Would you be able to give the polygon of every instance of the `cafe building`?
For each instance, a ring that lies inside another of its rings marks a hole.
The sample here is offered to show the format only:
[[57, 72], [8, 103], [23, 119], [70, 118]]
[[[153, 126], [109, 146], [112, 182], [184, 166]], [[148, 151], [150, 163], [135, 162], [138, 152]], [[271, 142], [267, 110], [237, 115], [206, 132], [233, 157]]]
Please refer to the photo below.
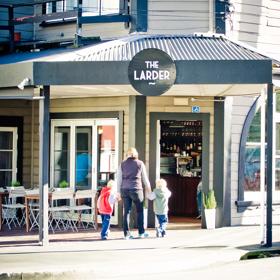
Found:
[[[151, 35], [133, 34], [116, 40], [77, 49], [64, 49], [18, 54], [1, 58], [0, 73], [0, 137], [0, 144], [9, 137], [10, 147], [1, 149], [10, 159], [9, 164], [2, 163], [0, 180], [3, 187], [13, 180], [18, 180], [28, 187], [39, 187], [42, 208], [40, 241], [47, 240], [47, 205], [46, 198], [48, 189], [55, 188], [65, 179], [74, 190], [85, 189], [97, 190], [115, 175], [119, 164], [124, 159], [126, 150], [133, 145], [139, 151], [139, 158], [145, 162], [152, 187], [157, 178], [165, 178], [172, 193], [169, 204], [170, 218], [174, 217], [195, 219], [198, 214], [196, 195], [198, 185], [201, 180], [204, 193], [213, 188], [217, 200], [216, 227], [257, 223], [254, 216], [241, 222], [248, 206], [254, 206], [244, 200], [244, 194], [239, 188], [240, 174], [240, 146], [233, 141], [240, 141], [252, 97], [267, 96], [267, 192], [268, 238], [271, 238], [272, 177], [273, 123], [273, 106], [272, 59], [248, 47], [219, 35]], [[114, 211], [113, 224], [121, 225], [122, 203]], [[154, 217], [151, 204], [148, 206], [148, 226], [154, 226]], [[205, 218], [202, 214], [201, 226], [205, 228]]]

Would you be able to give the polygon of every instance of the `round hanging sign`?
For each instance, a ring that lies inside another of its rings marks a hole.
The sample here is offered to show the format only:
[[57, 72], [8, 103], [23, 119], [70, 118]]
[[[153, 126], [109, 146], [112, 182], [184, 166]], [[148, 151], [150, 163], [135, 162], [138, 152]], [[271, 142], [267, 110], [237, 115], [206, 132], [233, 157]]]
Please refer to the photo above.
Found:
[[128, 72], [129, 80], [134, 89], [143, 95], [148, 96], [157, 96], [162, 94], [168, 90], [174, 83], [176, 78], [176, 69], [175, 64], [171, 57], [166, 53], [161, 50], [153, 48], [145, 49], [136, 54], [132, 59], [129, 65]]

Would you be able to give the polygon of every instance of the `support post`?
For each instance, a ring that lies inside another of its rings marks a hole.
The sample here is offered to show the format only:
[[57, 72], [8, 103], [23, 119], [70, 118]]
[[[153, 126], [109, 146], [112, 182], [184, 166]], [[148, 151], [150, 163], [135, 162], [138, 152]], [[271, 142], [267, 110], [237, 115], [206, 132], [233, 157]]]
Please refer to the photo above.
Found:
[[130, 120], [129, 143], [130, 148], [131, 147], [135, 147], [137, 150], [139, 155], [139, 159], [140, 159], [145, 162], [145, 156], [146, 122], [146, 97], [144, 96], [132, 96], [129, 98], [130, 102], [129, 114]]
[[14, 8], [13, 6], [9, 6], [8, 10], [9, 22], [9, 34], [10, 48], [9, 50], [11, 53], [14, 52], [15, 46], [14, 38], [14, 34], [15, 30], [13, 21], [14, 19]]
[[261, 101], [261, 140], [260, 161], [260, 195], [261, 193], [260, 200], [261, 215], [260, 219], [261, 239], [260, 245], [261, 243], [261, 245], [265, 244], [265, 234], [266, 236], [265, 227], [265, 176], [265, 134], [266, 128], [265, 130], [266, 122], [265, 123], [266, 115], [266, 103], [265, 94], [266, 93], [262, 92], [260, 97]]
[[274, 164], [273, 163], [273, 153], [274, 133], [273, 129], [274, 125], [274, 107], [273, 88], [273, 84], [267, 84], [267, 140], [267, 172], [266, 176], [267, 180], [267, 193], [266, 204], [267, 208], [266, 219], [266, 247], [272, 247], [272, 200], [273, 180], [274, 172], [273, 168]]
[[76, 30], [75, 39], [75, 47], [79, 47], [81, 43], [82, 29], [81, 16], [82, 18], [82, 6], [83, 1], [81, 0], [76, 0], [78, 1], [77, 4], [78, 11], [77, 16]]
[[213, 189], [214, 189], [217, 202], [216, 217], [216, 227], [230, 226], [231, 222], [231, 188], [230, 190], [231, 174], [230, 170], [231, 168], [231, 123], [232, 121], [231, 116], [233, 99], [231, 97], [227, 97], [224, 99], [217, 97], [214, 104], [214, 163], [215, 161], [213, 184]]
[[[146, 96], [130, 96], [129, 99], [129, 142], [129, 147], [135, 147], [137, 150], [139, 155], [139, 159], [145, 163], [145, 149], [146, 127]], [[137, 227], [137, 216], [135, 207], [133, 207], [132, 212], [130, 216], [131, 227]]]
[[131, 30], [129, 31], [133, 32], [135, 31], [138, 32], [147, 32], [148, 26], [148, 1], [146, 0], [135, 0], [131, 2], [131, 19], [132, 17], [131, 26]]
[[41, 96], [45, 97], [39, 101], [39, 136], [40, 142], [39, 159], [39, 189], [40, 201], [39, 224], [39, 240], [40, 244], [44, 246], [48, 244], [49, 241], [48, 236], [48, 201], [49, 179], [49, 109], [50, 87], [48, 86], [44, 86], [40, 93]]

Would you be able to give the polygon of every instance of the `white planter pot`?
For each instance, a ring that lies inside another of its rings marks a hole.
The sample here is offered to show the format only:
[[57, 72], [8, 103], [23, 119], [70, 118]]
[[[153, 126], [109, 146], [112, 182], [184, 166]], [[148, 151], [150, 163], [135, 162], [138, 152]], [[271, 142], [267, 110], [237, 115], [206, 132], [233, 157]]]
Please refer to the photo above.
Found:
[[216, 209], [204, 209], [206, 222], [206, 228], [209, 229], [215, 229], [215, 221], [216, 213]]

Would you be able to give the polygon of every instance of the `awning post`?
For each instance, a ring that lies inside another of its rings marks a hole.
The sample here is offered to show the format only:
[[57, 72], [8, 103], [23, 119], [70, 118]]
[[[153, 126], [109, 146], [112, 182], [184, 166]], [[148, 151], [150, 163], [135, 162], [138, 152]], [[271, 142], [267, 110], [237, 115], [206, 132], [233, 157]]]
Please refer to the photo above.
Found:
[[261, 245], [265, 244], [266, 233], [265, 220], [266, 215], [265, 206], [265, 175], [266, 177], [265, 170], [265, 134], [266, 128], [265, 130], [266, 122], [266, 104], [265, 91], [262, 91], [261, 94], [260, 98], [261, 102], [261, 137], [260, 158], [260, 195], [261, 193], [260, 200], [261, 215], [260, 219], [261, 239], [260, 245], [261, 243]]
[[273, 166], [273, 153], [274, 133], [273, 129], [274, 125], [274, 107], [273, 88], [273, 84], [267, 84], [267, 140], [267, 190], [266, 207], [267, 211], [266, 216], [266, 247], [272, 247], [272, 200], [273, 180], [274, 173]]
[[48, 236], [48, 200], [49, 178], [49, 106], [50, 86], [44, 86], [40, 93], [41, 96], [45, 97], [39, 101], [39, 140], [39, 185], [40, 203], [39, 226], [39, 240], [40, 244], [44, 246], [48, 244], [49, 241]]

